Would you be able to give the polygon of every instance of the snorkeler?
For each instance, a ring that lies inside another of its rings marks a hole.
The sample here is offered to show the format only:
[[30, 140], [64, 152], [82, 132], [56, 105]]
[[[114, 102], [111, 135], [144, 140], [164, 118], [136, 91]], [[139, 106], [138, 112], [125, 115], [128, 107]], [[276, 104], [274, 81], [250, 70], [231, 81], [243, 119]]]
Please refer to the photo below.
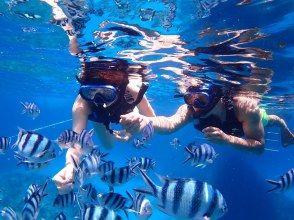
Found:
[[[230, 94], [229, 90], [225, 91], [222, 87], [211, 83], [203, 83], [198, 85], [189, 87], [183, 96], [186, 104], [180, 106], [176, 113], [169, 117], [159, 116], [150, 118], [134, 113], [121, 116], [120, 124], [123, 124], [128, 132], [133, 133], [141, 129], [152, 120], [155, 131], [162, 133], [171, 133], [188, 123], [194, 121], [194, 127], [203, 132], [206, 138], [211, 141], [217, 143], [223, 143], [230, 144], [237, 147], [247, 149], [263, 149], [265, 143], [264, 136], [264, 128], [267, 126], [278, 125], [281, 129], [281, 140], [284, 147], [294, 143], [294, 136], [287, 126], [284, 120], [275, 115], [268, 115], [265, 110], [258, 106], [258, 102], [254, 99], [241, 93]], [[117, 134], [117, 138], [125, 139]]]
[[[99, 137], [102, 147], [107, 148], [111, 148], [115, 139], [110, 124], [113, 123], [119, 123], [120, 116], [134, 111], [138, 111], [142, 114], [148, 117], [155, 117], [155, 114], [149, 102], [144, 94], [148, 88], [148, 84], [143, 82], [142, 77], [147, 69], [146, 65], [140, 64], [129, 64], [126, 60], [99, 56], [93, 56], [95, 52], [99, 52], [98, 48], [91, 48], [91, 46], [86, 50], [81, 50], [78, 40], [81, 30], [75, 28], [74, 24], [80, 23], [79, 27], [83, 27], [86, 18], [82, 19], [87, 14], [80, 11], [76, 12], [78, 16], [74, 16], [70, 18], [66, 16], [66, 7], [62, 9], [54, 0], [44, 0], [52, 7], [53, 19], [53, 23], [60, 26], [66, 33], [69, 39], [69, 50], [71, 54], [79, 57], [81, 61], [82, 72], [76, 77], [80, 85], [80, 89], [72, 108], [73, 125], [71, 129], [79, 135], [86, 127], [88, 120], [93, 121], [95, 132]], [[91, 149], [84, 149], [77, 143], [73, 147], [69, 148], [66, 154], [66, 166], [52, 178], [56, 184], [60, 194], [63, 194], [71, 190], [73, 186], [75, 163], [78, 163], [81, 156]]]
[[[129, 81], [128, 74], [133, 71], [143, 71], [145, 67], [141, 65], [128, 65], [126, 61], [118, 59], [112, 59], [110, 60], [99, 60], [82, 63], [83, 69], [81, 73], [77, 78], [80, 84], [79, 94], [74, 102], [72, 110], [73, 118], [73, 126], [72, 130], [79, 134], [86, 128], [88, 120], [96, 122], [94, 126], [96, 132], [99, 137], [103, 147], [110, 148], [112, 144], [111, 143], [113, 131], [110, 126], [111, 123], [119, 123], [120, 117], [123, 114], [131, 113], [137, 106], [140, 113], [148, 117], [154, 117], [155, 114], [149, 102], [144, 94], [149, 86], [143, 82], [140, 89]], [[66, 157], [66, 167], [59, 172], [53, 179], [60, 191], [68, 189], [71, 185], [73, 179], [74, 163], [79, 161], [79, 158], [85, 153], [77, 143], [74, 148], [70, 148], [67, 152]]]

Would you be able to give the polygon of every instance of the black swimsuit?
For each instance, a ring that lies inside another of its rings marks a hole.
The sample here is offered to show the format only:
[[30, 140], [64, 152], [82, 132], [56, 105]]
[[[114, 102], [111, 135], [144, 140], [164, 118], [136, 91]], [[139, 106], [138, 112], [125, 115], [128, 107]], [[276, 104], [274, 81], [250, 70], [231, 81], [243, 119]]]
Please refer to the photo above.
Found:
[[135, 107], [140, 103], [144, 95], [144, 94], [148, 88], [148, 85], [143, 83], [136, 100], [132, 102], [130, 102], [130, 98], [129, 96], [125, 94], [126, 90], [126, 86], [121, 90], [120, 90], [118, 98], [116, 102], [111, 105], [107, 107], [103, 107], [102, 105], [96, 105], [93, 103], [89, 103], [91, 108], [92, 112], [89, 116], [88, 119], [95, 122], [102, 123], [104, 124], [107, 130], [111, 133], [114, 132], [109, 128], [110, 123], [119, 123], [120, 117], [121, 115], [126, 114], [132, 112]]
[[210, 126], [219, 128], [220, 129], [225, 133], [230, 135], [234, 135], [235, 136], [240, 137], [244, 136], [244, 132], [242, 127], [242, 123], [238, 121], [238, 120], [235, 114], [233, 106], [226, 104], [228, 102], [225, 102], [226, 114], [226, 118], [224, 122], [221, 121], [217, 116], [213, 115], [211, 115], [207, 117], [199, 117], [193, 116], [196, 121], [194, 125], [195, 128], [201, 131], [205, 128]]

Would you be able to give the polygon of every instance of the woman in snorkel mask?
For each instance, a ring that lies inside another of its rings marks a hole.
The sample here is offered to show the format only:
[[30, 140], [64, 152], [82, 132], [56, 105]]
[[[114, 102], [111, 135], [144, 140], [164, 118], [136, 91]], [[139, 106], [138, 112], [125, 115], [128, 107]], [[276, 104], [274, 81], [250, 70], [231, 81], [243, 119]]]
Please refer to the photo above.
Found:
[[[72, 108], [73, 122], [73, 131], [80, 133], [86, 128], [88, 120], [95, 122], [94, 124], [95, 132], [98, 136], [102, 147], [107, 148], [112, 147], [114, 138], [113, 131], [111, 128], [111, 123], [119, 123], [120, 115], [129, 113], [133, 111], [137, 111], [148, 117], [155, 117], [155, 114], [149, 102], [144, 94], [148, 88], [148, 84], [142, 83], [140, 88], [128, 77], [130, 73], [140, 74], [147, 67], [140, 65], [129, 65], [126, 61], [118, 59], [113, 59], [93, 60], [82, 63], [82, 69], [81, 73], [77, 78], [80, 84], [80, 89]], [[66, 166], [53, 178], [60, 192], [66, 192], [71, 189], [73, 177], [73, 165], [78, 162], [81, 156], [86, 153], [77, 143], [74, 147], [68, 149], [66, 157]]]
[[[216, 143], [229, 144], [240, 148], [261, 150], [264, 146], [264, 128], [268, 125], [278, 125], [281, 129], [281, 138], [283, 146], [287, 146], [294, 143], [294, 135], [288, 128], [283, 119], [275, 115], [267, 115], [264, 109], [259, 108], [258, 103], [252, 98], [241, 92], [233, 94], [228, 90], [226, 90], [220, 86], [210, 83], [204, 83], [194, 86], [190, 86], [183, 95], [185, 104], [179, 107], [175, 114], [169, 117], [162, 116], [152, 117], [147, 117], [137, 114], [129, 114], [121, 116], [121, 124], [127, 124], [129, 131], [136, 132], [140, 130], [151, 121], [155, 131], [162, 133], [170, 133], [175, 131], [190, 122], [194, 122], [194, 127], [203, 132], [205, 136], [208, 140]], [[132, 127], [129, 126], [131, 123]]]

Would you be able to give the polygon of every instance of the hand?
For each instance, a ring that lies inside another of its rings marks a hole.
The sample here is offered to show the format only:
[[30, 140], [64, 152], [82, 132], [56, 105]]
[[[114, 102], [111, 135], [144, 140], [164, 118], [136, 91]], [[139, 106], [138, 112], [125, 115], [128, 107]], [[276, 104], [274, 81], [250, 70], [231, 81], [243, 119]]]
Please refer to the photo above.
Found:
[[223, 143], [227, 143], [228, 141], [228, 135], [226, 134], [220, 129], [216, 127], [211, 127], [211, 126], [203, 129], [202, 131], [207, 139], [212, 142], [221, 144]]
[[131, 138], [132, 134], [127, 132], [126, 130], [122, 130], [118, 131], [119, 130], [114, 130], [113, 133], [114, 137], [119, 140], [123, 141], [127, 141]]
[[65, 194], [69, 192], [73, 189], [73, 185], [74, 169], [74, 165], [70, 163], [68, 163], [64, 168], [55, 175], [52, 179], [55, 183], [59, 192], [59, 194]]
[[132, 134], [136, 133], [142, 130], [150, 121], [151, 120], [147, 117], [135, 112], [131, 112], [131, 113], [125, 115], [121, 115], [120, 123], [121, 123], [126, 130], [127, 133]]

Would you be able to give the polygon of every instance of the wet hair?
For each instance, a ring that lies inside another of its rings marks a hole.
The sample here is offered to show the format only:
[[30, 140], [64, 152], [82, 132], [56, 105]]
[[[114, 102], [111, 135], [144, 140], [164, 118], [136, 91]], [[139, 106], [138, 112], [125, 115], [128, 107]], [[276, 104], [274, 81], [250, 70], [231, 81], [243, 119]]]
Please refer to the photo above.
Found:
[[81, 67], [82, 68], [81, 72], [77, 77], [78, 81], [82, 84], [95, 84], [99, 83], [106, 84], [110, 84], [114, 86], [118, 86], [123, 84], [127, 84], [129, 79], [128, 79], [131, 74], [136, 74], [142, 77], [146, 74], [147, 66], [142, 64], [129, 64], [126, 60], [120, 59], [113, 59], [109, 60], [85, 61], [82, 62]]

